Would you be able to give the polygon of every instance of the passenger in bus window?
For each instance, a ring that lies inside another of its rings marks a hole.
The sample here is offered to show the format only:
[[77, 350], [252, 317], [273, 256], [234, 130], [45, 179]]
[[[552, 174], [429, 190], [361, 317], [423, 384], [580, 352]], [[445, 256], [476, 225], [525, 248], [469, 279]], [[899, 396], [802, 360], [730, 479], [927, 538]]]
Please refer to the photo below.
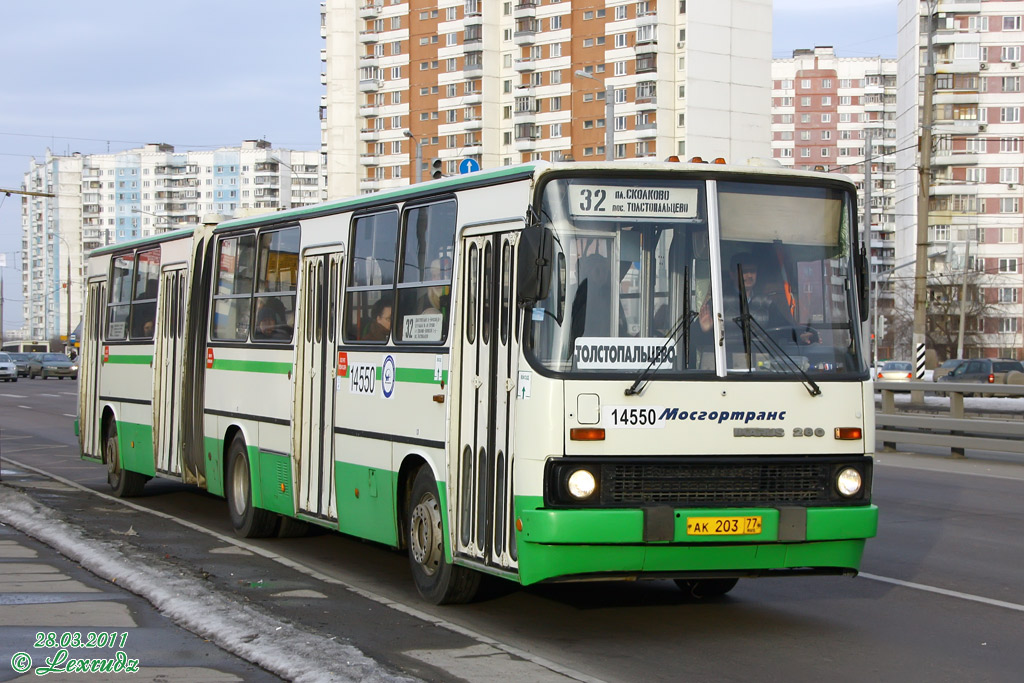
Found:
[[[449, 292], [450, 286], [439, 285], [428, 287], [425, 295], [421, 300], [421, 307], [419, 313], [424, 314], [439, 314], [445, 312], [448, 306], [450, 296]], [[434, 259], [431, 263], [427, 275], [427, 281], [434, 281], [446, 279], [451, 280], [450, 264], [445, 268], [440, 259]]]
[[364, 329], [361, 339], [367, 341], [386, 341], [390, 334], [392, 319], [392, 303], [390, 297], [383, 297], [375, 302], [371, 310], [369, 321]]
[[259, 306], [253, 338], [261, 340], [282, 340], [291, 338], [291, 328], [285, 322], [285, 312], [280, 300], [276, 298], [265, 298]]

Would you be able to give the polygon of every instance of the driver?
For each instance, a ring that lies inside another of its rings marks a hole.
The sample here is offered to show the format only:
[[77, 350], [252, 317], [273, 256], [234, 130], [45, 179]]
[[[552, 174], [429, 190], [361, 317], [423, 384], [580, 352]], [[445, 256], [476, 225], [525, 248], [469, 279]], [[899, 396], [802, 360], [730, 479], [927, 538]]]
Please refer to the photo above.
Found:
[[[771, 282], [767, 274], [760, 272], [767, 270], [759, 257], [751, 252], [741, 252], [731, 256], [728, 272], [732, 287], [727, 287], [724, 296], [724, 316], [727, 328], [741, 313], [740, 299], [739, 272], [742, 268], [743, 287], [748, 303], [748, 312], [759, 325], [767, 330], [784, 328], [793, 329], [794, 341], [803, 345], [819, 342], [817, 332], [811, 328], [797, 325], [780, 284]], [[699, 312], [699, 321], [702, 331], [711, 331], [712, 322], [710, 295]]]

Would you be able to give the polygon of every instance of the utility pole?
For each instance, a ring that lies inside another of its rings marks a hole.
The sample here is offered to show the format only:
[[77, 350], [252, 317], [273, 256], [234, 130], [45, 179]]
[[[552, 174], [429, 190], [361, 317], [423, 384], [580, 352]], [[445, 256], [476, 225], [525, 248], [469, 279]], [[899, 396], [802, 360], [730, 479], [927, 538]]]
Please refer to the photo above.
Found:
[[[865, 128], [864, 167], [864, 213], [862, 241], [866, 248], [866, 253], [868, 260], [869, 294], [872, 287], [878, 286], [871, 274], [870, 264], [871, 260], [871, 249], [870, 245], [872, 218], [872, 132], [871, 128]], [[878, 317], [877, 312], [877, 295], [871, 299], [875, 304], [875, 311], [868, 311], [872, 318], [872, 355], [871, 359], [873, 364], [877, 364], [877, 353], [879, 332], [877, 328]]]
[[965, 251], [963, 269], [963, 276], [961, 284], [960, 301], [960, 311], [958, 335], [957, 358], [964, 358], [964, 348], [965, 322], [967, 303], [967, 284], [969, 268], [970, 240], [969, 237], [965, 242]]
[[[931, 179], [932, 130], [933, 114], [933, 95], [935, 83], [935, 71], [933, 50], [934, 14], [938, 0], [928, 0], [925, 26], [927, 45], [924, 80], [922, 128], [920, 139], [919, 160], [919, 191], [917, 213], [916, 257], [914, 303], [913, 343], [914, 347], [915, 379], [923, 379], [926, 357], [927, 269], [928, 263], [929, 196]], [[923, 401], [923, 391], [912, 392], [912, 401]]]

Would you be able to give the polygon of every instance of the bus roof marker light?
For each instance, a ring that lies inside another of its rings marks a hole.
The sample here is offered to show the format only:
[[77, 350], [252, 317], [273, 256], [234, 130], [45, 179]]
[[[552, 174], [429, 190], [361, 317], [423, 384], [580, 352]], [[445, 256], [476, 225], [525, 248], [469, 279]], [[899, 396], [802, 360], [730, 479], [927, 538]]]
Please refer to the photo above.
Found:
[[857, 427], [840, 427], [835, 428], [834, 435], [836, 439], [843, 440], [859, 440], [863, 438], [862, 428]]
[[714, 159], [712, 163], [717, 164], [726, 164], [726, 160], [722, 157], [718, 157]]

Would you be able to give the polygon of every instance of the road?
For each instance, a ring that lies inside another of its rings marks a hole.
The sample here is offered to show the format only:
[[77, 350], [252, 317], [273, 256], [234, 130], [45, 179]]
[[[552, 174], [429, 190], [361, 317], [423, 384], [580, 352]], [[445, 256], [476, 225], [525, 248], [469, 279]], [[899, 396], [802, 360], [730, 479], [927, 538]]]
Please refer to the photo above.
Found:
[[[0, 386], [1, 457], [77, 482], [86, 490], [34, 492], [94, 534], [110, 536], [130, 523], [138, 535], [127, 540], [144, 552], [201, 571], [211, 584], [305, 628], [344, 640], [396, 672], [426, 680], [781, 681], [840, 680], [1017, 681], [1024, 661], [1024, 583], [1019, 579], [1024, 555], [1024, 465], [971, 459], [955, 460], [926, 455], [879, 453], [875, 474], [874, 499], [881, 511], [879, 537], [869, 542], [860, 577], [768, 578], [744, 581], [724, 600], [706, 603], [688, 603], [670, 582], [560, 584], [500, 590], [480, 602], [460, 607], [433, 607], [417, 599], [403, 554], [336, 534], [233, 544], [242, 555], [225, 552], [232, 533], [224, 501], [172, 482], [155, 481], [132, 503], [174, 518], [155, 517], [85, 491], [106, 491], [104, 468], [78, 460], [72, 425], [76, 384], [65, 381], [24, 381]], [[307, 591], [290, 600], [272, 597], [271, 589]], [[173, 521], [180, 519], [221, 535], [214, 537]]]

